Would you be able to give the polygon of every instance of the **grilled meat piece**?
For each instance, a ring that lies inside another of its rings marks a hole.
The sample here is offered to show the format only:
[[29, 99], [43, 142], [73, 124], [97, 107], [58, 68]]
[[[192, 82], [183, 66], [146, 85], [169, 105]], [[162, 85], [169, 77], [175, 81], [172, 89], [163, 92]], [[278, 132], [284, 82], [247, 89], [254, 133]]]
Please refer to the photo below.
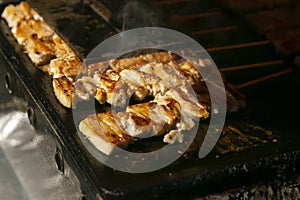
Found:
[[42, 40], [46, 40], [47, 41], [52, 40], [52, 38], [54, 34], [53, 30], [46, 24], [44, 20], [39, 19], [39, 20], [30, 19], [28, 20], [20, 21], [17, 25], [12, 28], [11, 30], [14, 36], [20, 45], [24, 45], [27, 40], [33, 35], [36, 35], [36, 37]]
[[148, 63], [144, 58], [140, 57], [135, 57], [131, 58], [117, 59], [110, 61], [110, 67], [117, 72], [120, 72], [125, 69], [129, 69], [133, 67], [136, 67], [144, 65]]
[[[74, 101], [89, 101], [91, 96], [94, 96], [97, 91], [98, 91], [97, 86], [97, 81], [91, 77], [85, 76], [78, 80], [74, 86], [74, 93], [76, 100]], [[99, 100], [100, 102], [100, 99]]]
[[[181, 85], [185, 83], [185, 77], [181, 75], [179, 71], [175, 67], [168, 64], [156, 63], [150, 63], [140, 68], [140, 71], [150, 76], [152, 76], [152, 81], [155, 77], [157, 80], [155, 81], [159, 84], [165, 86], [164, 91], [157, 91], [157, 94], [153, 94], [153, 96], [155, 96], [160, 93], [164, 94], [167, 89]], [[151, 88], [150, 89], [150, 90], [154, 90], [150, 87], [157, 87], [156, 86], [151, 84], [147, 86]]]
[[67, 78], [65, 77], [61, 77], [63, 78], [54, 78], [53, 81], [53, 87], [55, 95], [59, 101], [62, 105], [68, 108], [71, 108], [72, 106], [73, 87], [73, 83]]
[[144, 54], [146, 55], [141, 55], [141, 57], [149, 63], [160, 63], [165, 64], [175, 60], [175, 55], [170, 52], [153, 52], [155, 53]]
[[141, 55], [137, 57], [126, 58], [118, 59], [107, 61], [95, 63], [88, 66], [88, 76], [92, 76], [96, 73], [101, 74], [106, 71], [104, 70], [110, 69], [114, 70], [116, 73], [120, 73], [121, 71], [125, 69], [129, 69], [133, 68], [140, 67], [149, 63], [160, 63], [165, 64], [175, 60], [175, 56], [172, 53], [168, 52], [157, 52], [148, 54], [144, 55]]
[[120, 129], [115, 125], [115, 121], [113, 117], [114, 115], [112, 111], [104, 113], [91, 115], [90, 115], [82, 121], [79, 125], [79, 129], [94, 146], [100, 151], [107, 155], [111, 155], [116, 147], [126, 148], [128, 144], [132, 141], [132, 137], [131, 137], [126, 134]]
[[180, 128], [183, 130], [191, 130], [194, 126], [195, 125], [193, 121], [193, 120], [197, 120], [201, 118], [206, 118], [210, 115], [209, 114], [206, 109], [206, 105], [199, 103], [199, 102], [192, 88], [188, 86], [181, 86], [179, 87], [173, 88], [167, 91], [165, 95], [163, 96], [157, 96], [154, 100], [154, 101], [159, 103], [160, 104], [167, 104], [165, 103], [169, 101], [169, 99], [173, 99], [179, 103], [180, 107], [181, 120], [180, 124]]
[[82, 62], [76, 55], [72, 54], [67, 54], [64, 56], [62, 56], [51, 60], [50, 63], [49, 70], [49, 74], [53, 76], [53, 78], [57, 78], [66, 77], [70, 79], [71, 81], [75, 81], [76, 76], [78, 76], [83, 65], [82, 66]]
[[174, 55], [168, 52], [155, 52], [157, 53], [153, 53], [142, 55], [141, 55], [138, 57], [128, 58], [112, 60], [110, 63], [111, 68], [115, 70], [116, 72], [120, 72], [125, 69], [130, 69], [135, 67], [139, 67], [144, 65], [148, 63], [160, 63], [165, 64], [173, 60], [174, 60]]
[[44, 40], [41, 39], [36, 36], [38, 35], [33, 34], [28, 38], [26, 43], [24, 47], [25, 47], [25, 54], [26, 52], [28, 56], [35, 65], [38, 66], [49, 64], [50, 60], [54, 58], [55, 56], [55, 50], [53, 49], [54, 45], [52, 41]]
[[116, 117], [120, 127], [128, 134], [134, 137], [143, 137], [158, 136], [174, 128], [176, 124], [180, 118], [180, 112], [178, 103], [171, 98], [167, 104], [168, 105], [161, 105], [153, 101], [145, 103], [128, 106], [126, 109], [126, 112], [121, 112], [117, 113]]
[[165, 135], [163, 140], [165, 143], [174, 144], [176, 142], [182, 143], [184, 139], [184, 136], [180, 131], [176, 130], [171, 130], [170, 132]]
[[41, 18], [30, 6], [27, 2], [21, 2], [20, 4], [15, 6], [11, 4], [6, 7], [3, 12], [1, 16], [7, 21], [9, 27], [12, 28], [17, 26], [21, 21], [25, 20], [32, 20], [30, 19], [40, 20]]
[[55, 54], [57, 58], [65, 57], [68, 56], [73, 57], [77, 57], [76, 55], [71, 48], [67, 45], [65, 41], [64, 41], [56, 34], [54, 34], [52, 38], [53, 42], [55, 46], [54, 48], [55, 50]]

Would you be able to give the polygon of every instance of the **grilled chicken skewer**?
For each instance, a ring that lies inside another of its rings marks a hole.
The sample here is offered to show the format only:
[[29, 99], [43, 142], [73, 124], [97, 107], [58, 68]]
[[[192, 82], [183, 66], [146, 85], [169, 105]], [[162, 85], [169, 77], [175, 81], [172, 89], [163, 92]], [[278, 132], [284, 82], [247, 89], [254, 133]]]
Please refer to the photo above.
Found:
[[[95, 115], [91, 115], [84, 119], [79, 125], [80, 131], [102, 152], [108, 155], [111, 154], [116, 146], [126, 147], [132, 140], [133, 137], [144, 138], [166, 134], [164, 138], [164, 142], [171, 143], [177, 142], [182, 142], [184, 137], [181, 131], [188, 131], [195, 127], [194, 121], [199, 119], [208, 117], [208, 113], [204, 105], [199, 104], [196, 98], [190, 95], [189, 87], [185, 86], [182, 86], [178, 88], [169, 90], [165, 96], [160, 96], [152, 101], [128, 106], [125, 112], [121, 112], [111, 111], [99, 114], [98, 114], [96, 119]], [[97, 136], [100, 139], [96, 140]]]
[[[133, 96], [135, 100], [139, 101], [144, 99], [148, 96], [152, 96], [163, 95], [171, 88], [186, 84], [192, 85], [199, 101], [209, 106], [210, 106], [210, 101], [209, 92], [204, 81], [196, 68], [190, 63], [186, 61], [180, 62], [181, 61], [172, 60], [164, 64], [155, 61], [139, 66], [141, 62], [135, 63], [131, 62], [132, 66], [127, 66], [127, 68], [123, 65], [122, 70], [118, 72], [120, 68], [113, 68], [117, 70], [110, 69], [113, 67], [106, 67], [110, 64], [100, 63], [88, 67], [89, 75], [84, 76], [75, 83], [75, 101], [84, 101], [89, 100], [93, 95], [102, 104], [107, 102], [115, 106], [121, 106], [125, 104], [127, 99]], [[236, 111], [240, 108], [245, 106], [245, 97], [236, 90], [234, 86], [229, 83], [224, 79], [225, 88], [227, 96], [227, 105], [229, 111]], [[200, 68], [201, 67], [209, 68], [211, 63], [204, 59], [199, 61]], [[214, 86], [216, 91], [220, 90], [219, 86]], [[161, 53], [160, 55], [166, 56], [166, 54]], [[123, 60], [117, 63], [124, 63]], [[137, 60], [134, 57], [132, 61]], [[214, 80], [209, 81], [213, 82]]]
[[6, 20], [8, 25], [11, 29], [13, 35], [19, 44], [23, 46], [27, 55], [35, 65], [53, 77], [53, 86], [55, 94], [60, 103], [66, 107], [71, 108], [72, 102], [72, 97], [74, 81], [75, 77], [79, 74], [82, 67], [82, 62], [71, 49], [51, 28], [38, 13], [31, 8], [29, 4], [25, 2], [22, 2], [18, 5], [8, 5], [4, 10], [1, 16]]
[[7, 22], [9, 27], [11, 28], [15, 27], [22, 21], [30, 20], [32, 19], [39, 20], [40, 18], [40, 17], [30, 6], [27, 2], [21, 2], [20, 4], [16, 6], [12, 5], [12, 4], [7, 6], [4, 10], [1, 16], [2, 18], [6, 19]]
[[[83, 77], [76, 82], [75, 87], [75, 92], [79, 101], [82, 100], [89, 100], [91, 96], [95, 90], [94, 88], [91, 93], [86, 93], [86, 87], [90, 88], [93, 83], [96, 83], [97, 89], [96, 99], [101, 103], [106, 102], [113, 104], [113, 102], [118, 102], [118, 100], [114, 100], [108, 97], [110, 94], [119, 92], [123, 93], [124, 98], [134, 90], [135, 91], [135, 96], [140, 100], [144, 99], [146, 95], [143, 93], [147, 91], [145, 87], [147, 79], [141, 76], [142, 71], [137, 71], [143, 66], [156, 63], [157, 64], [163, 62], [169, 62], [174, 59], [173, 55], [166, 52], [160, 52], [158, 53], [153, 53], [139, 56], [139, 57], [121, 59], [119, 60], [113, 60], [109, 62], [103, 62], [90, 65], [87, 70], [89, 75]], [[134, 80], [134, 75], [138, 75], [136, 80]], [[122, 89], [127, 90], [124, 88], [128, 88], [128, 91], [123, 91]], [[150, 80], [151, 76], [148, 78], [148, 82]]]
[[[207, 88], [198, 71], [193, 65], [186, 61], [178, 63], [174, 60], [164, 64], [155, 62], [149, 63], [139, 66], [140, 61], [136, 64], [131, 63], [132, 66], [120, 68], [110, 68], [106, 71], [100, 68], [101, 73], [96, 73], [96, 65], [93, 65], [93, 77], [85, 76], [75, 83], [75, 91], [81, 92], [81, 95], [88, 99], [95, 93], [100, 103], [106, 102], [118, 105], [117, 102], [112, 102], [107, 94], [113, 95], [115, 91], [117, 95], [112, 99], [119, 99], [123, 100], [134, 93], [136, 100], [142, 100], [148, 95], [156, 96], [154, 100], [146, 103], [131, 105], [127, 107], [125, 112], [116, 112], [112, 117], [117, 124], [117, 126], [127, 134], [133, 137], [145, 137], [158, 136], [165, 133], [164, 142], [168, 143], [183, 142], [184, 138], [182, 131], [188, 131], [194, 128], [197, 120], [208, 117], [207, 105], [209, 105], [209, 96]], [[233, 100], [244, 98], [239, 93], [235, 93], [229, 84], [226, 81], [227, 95]], [[81, 122], [79, 127], [81, 132], [89, 138], [86, 125], [88, 118]], [[209, 63], [203, 59], [201, 64], [209, 67]], [[108, 152], [100, 146], [96, 147], [103, 153]], [[195, 94], [194, 87], [199, 94]], [[135, 94], [138, 93], [145, 92], [140, 95]], [[90, 94], [86, 95], [89, 90]], [[100, 130], [99, 134], [103, 133]]]

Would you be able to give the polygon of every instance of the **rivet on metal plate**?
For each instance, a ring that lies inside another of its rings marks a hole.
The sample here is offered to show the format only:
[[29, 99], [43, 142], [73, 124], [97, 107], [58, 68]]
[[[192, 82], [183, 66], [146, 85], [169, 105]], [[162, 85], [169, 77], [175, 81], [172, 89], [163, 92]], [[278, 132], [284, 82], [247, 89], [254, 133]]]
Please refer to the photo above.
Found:
[[63, 174], [64, 174], [64, 161], [63, 156], [60, 149], [58, 148], [56, 148], [55, 159], [57, 169]]
[[35, 113], [32, 107], [30, 105], [27, 109], [27, 115], [29, 122], [32, 126], [34, 126], [36, 121]]
[[5, 76], [5, 87], [9, 93], [10, 94], [12, 94], [12, 88], [11, 81], [11, 77], [9, 73], [8, 72]]

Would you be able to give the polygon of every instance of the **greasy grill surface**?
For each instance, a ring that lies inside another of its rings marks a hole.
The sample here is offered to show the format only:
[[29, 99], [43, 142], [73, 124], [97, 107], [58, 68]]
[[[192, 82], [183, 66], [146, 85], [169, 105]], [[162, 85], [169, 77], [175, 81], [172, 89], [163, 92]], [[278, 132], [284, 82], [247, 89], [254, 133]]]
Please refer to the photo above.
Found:
[[[292, 67], [288, 59], [276, 54], [274, 49], [265, 37], [257, 34], [235, 15], [214, 4], [210, 1], [201, 1], [191, 0], [181, 1], [157, 0], [148, 2], [132, 1], [103, 1], [101, 6], [97, 0], [83, 1], [68, 1], [64, 0], [38, 1], [27, 1], [32, 5], [70, 46], [83, 58], [100, 42], [119, 31], [141, 26], [161, 26], [174, 29], [187, 34], [199, 42], [210, 54], [228, 81], [241, 87], [247, 98], [247, 109], [234, 113], [228, 114], [223, 136], [213, 152], [207, 157], [201, 160], [197, 158], [197, 149], [199, 145], [192, 146], [194, 150], [174, 163], [170, 166], [158, 171], [144, 174], [128, 174], [115, 171], [103, 165], [90, 155], [80, 141], [74, 125], [71, 111], [62, 107], [57, 101], [52, 91], [50, 77], [35, 68], [24, 54], [12, 37], [4, 21], [1, 21], [1, 50], [5, 55], [13, 72], [19, 77], [25, 90], [18, 93], [29, 93], [19, 95], [34, 99], [36, 109], [42, 112], [44, 119], [38, 122], [37, 128], [50, 126], [62, 147], [67, 159], [69, 159], [82, 182], [83, 190], [87, 193], [87, 197], [94, 197], [99, 194], [105, 198], [136, 197], [153, 198], [159, 194], [172, 198], [193, 197], [261, 181], [273, 181], [277, 179], [284, 179], [293, 175], [299, 173], [299, 145], [300, 138], [297, 132], [297, 114], [300, 110], [298, 103], [300, 99], [295, 93], [300, 85], [297, 79], [297, 73], [288, 73], [284, 76], [244, 88], [243, 83], [259, 79], [268, 75], [286, 70]], [[154, 141], [149, 141], [139, 146], [145, 148]], [[103, 9], [104, 4], [110, 11]], [[200, 128], [205, 130], [206, 123]], [[272, 135], [268, 135], [268, 131], [272, 131]], [[285, 174], [282, 178], [278, 174]], [[147, 16], [153, 17], [148, 20]]]

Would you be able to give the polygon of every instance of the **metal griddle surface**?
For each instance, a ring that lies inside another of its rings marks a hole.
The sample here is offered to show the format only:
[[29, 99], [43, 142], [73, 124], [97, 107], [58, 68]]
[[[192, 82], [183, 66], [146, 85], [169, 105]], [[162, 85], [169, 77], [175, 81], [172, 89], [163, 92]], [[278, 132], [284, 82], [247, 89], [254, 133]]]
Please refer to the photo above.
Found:
[[[204, 159], [198, 159], [196, 155], [192, 153], [186, 157], [182, 157], [171, 165], [158, 171], [142, 174], [132, 174], [119, 172], [105, 166], [90, 155], [81, 142], [73, 122], [72, 111], [61, 106], [53, 94], [51, 78], [33, 66], [20, 47], [14, 40], [2, 19], [1, 24], [1, 48], [16, 75], [22, 83], [26, 93], [34, 100], [36, 108], [42, 113], [45, 119], [38, 121], [46, 126], [50, 126], [62, 147], [67, 159], [71, 160], [78, 175], [86, 186], [87, 197], [94, 197], [99, 194], [105, 198], [151, 198], [155, 197], [182, 198], [188, 198], [220, 191], [243, 185], [288, 178], [299, 173], [300, 149], [300, 137], [298, 129], [298, 114], [300, 110], [298, 93], [300, 85], [297, 72], [276, 79], [243, 89], [242, 91], [247, 97], [247, 108], [236, 113], [228, 113], [225, 129], [231, 126], [239, 129], [244, 134], [262, 138], [266, 137], [266, 144], [254, 146], [248, 145], [246, 149], [233, 151], [223, 154], [218, 146]], [[85, 1], [42, 1], [28, 1], [45, 19], [71, 46], [82, 58], [98, 44], [122, 28], [117, 22], [107, 22], [94, 12]], [[234, 43], [252, 42], [262, 40], [262, 36], [256, 35], [239, 20], [234, 17], [230, 18], [230, 13], [225, 13], [213, 20], [221, 20], [221, 24], [235, 25], [240, 26], [238, 30], [227, 33], [216, 33], [200, 35], [194, 34], [197, 30], [185, 25], [185, 19], [181, 22], [173, 14], [168, 15], [168, 21], [176, 20], [176, 25], [165, 25], [189, 34], [207, 49], [219, 68], [275, 59], [281, 59], [269, 44], [236, 49], [213, 50], [217, 46], [225, 46]], [[262, 69], [246, 71], [237, 71], [230, 73], [224, 73], [227, 79], [236, 85], [263, 73]], [[267, 137], [264, 131], [252, 127], [258, 127], [272, 132], [272, 139]], [[154, 1], [153, 5], [162, 10], [166, 9], [163, 4], [155, 3], [160, 1]], [[212, 26], [207, 22], [210, 18], [198, 18], [197, 23], [201, 24], [201, 19], [208, 26]], [[287, 67], [285, 65], [270, 67], [270, 71]], [[175, 4], [173, 9], [169, 5], [167, 9], [176, 10]], [[119, 16], [115, 16], [112, 20], [117, 20]], [[192, 5], [199, 5], [192, 0]], [[278, 142], [271, 142], [273, 137]], [[208, 10], [202, 9], [202, 13]], [[207, 27], [201, 26], [202, 30]]]

